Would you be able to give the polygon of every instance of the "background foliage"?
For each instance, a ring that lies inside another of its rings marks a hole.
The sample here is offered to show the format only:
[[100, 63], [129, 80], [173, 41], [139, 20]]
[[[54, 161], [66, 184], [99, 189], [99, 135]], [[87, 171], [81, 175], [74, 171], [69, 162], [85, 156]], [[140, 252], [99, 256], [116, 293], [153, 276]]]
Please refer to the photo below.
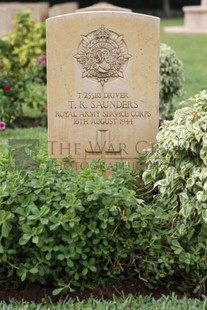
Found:
[[165, 32], [163, 28], [170, 26], [182, 26], [184, 23], [183, 19], [174, 18], [169, 20], [161, 19], [161, 42], [166, 44], [172, 48], [176, 53], [177, 57], [182, 61], [183, 65], [185, 79], [184, 82], [184, 90], [185, 88], [184, 99], [186, 100], [190, 97], [203, 90], [207, 88], [207, 71], [205, 70], [206, 64], [207, 44], [207, 40], [204, 40], [205, 36], [201, 34], [170, 34]]
[[184, 78], [183, 65], [176, 55], [175, 51], [169, 46], [163, 43], [160, 47], [160, 105], [159, 116], [161, 121], [172, 119], [172, 117], [175, 111], [175, 101], [179, 102], [183, 99], [184, 93]]
[[19, 11], [14, 18], [15, 31], [7, 34], [0, 38], [0, 61], [1, 65], [0, 70], [0, 99], [1, 121], [5, 121], [11, 127], [15, 119], [23, 115], [24, 106], [26, 105], [32, 108], [41, 109], [41, 107], [46, 106], [46, 93], [45, 82], [46, 64], [45, 59], [41, 58], [45, 53], [45, 24], [35, 23], [31, 16], [29, 11]]

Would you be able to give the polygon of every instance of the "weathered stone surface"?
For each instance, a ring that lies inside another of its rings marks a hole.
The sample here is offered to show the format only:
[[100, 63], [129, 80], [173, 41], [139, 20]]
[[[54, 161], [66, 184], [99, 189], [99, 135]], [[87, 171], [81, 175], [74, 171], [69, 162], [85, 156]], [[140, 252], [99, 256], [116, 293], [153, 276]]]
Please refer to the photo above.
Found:
[[159, 18], [127, 12], [107, 11], [99, 11], [70, 14], [47, 19], [48, 96], [48, 144], [49, 156], [60, 159], [69, 156], [74, 160], [73, 166], [78, 169], [89, 160], [102, 158], [108, 163], [128, 162], [132, 167], [136, 167], [136, 158], [138, 153], [142, 153], [148, 147], [155, 142], [158, 129], [159, 77]]
[[13, 28], [12, 20], [16, 13], [20, 10], [26, 9], [31, 11], [32, 14], [36, 22], [44, 21], [48, 16], [48, 11], [49, 5], [47, 2], [35, 3], [29, 3], [9, 2], [1, 2], [0, 5], [0, 35], [4, 35], [7, 31], [11, 31]]
[[8, 18], [7, 9], [3, 7], [0, 7], [0, 36], [1, 36], [7, 32], [7, 31], [11, 29], [11, 24], [8, 20]]
[[189, 29], [193, 29], [203, 31], [207, 33], [207, 6], [191, 6], [187, 7], [184, 7], [183, 10], [185, 14], [184, 17], [184, 23], [185, 27]]
[[64, 3], [53, 5], [49, 10], [49, 17], [53, 17], [56, 16], [70, 13], [74, 13], [78, 8], [78, 2], [67, 2], [69, 3]]
[[88, 7], [77, 10], [77, 12], [81, 12], [96, 11], [120, 11], [131, 12], [131, 10], [130, 9], [122, 8], [124, 7], [115, 6], [109, 3], [105, 2], [100, 2], [98, 3]]
[[171, 33], [176, 33], [203, 34], [207, 34], [207, 1], [203, 0], [200, 6], [185, 6], [183, 7], [184, 17], [184, 26], [179, 26], [167, 27], [166, 26], [165, 31]]

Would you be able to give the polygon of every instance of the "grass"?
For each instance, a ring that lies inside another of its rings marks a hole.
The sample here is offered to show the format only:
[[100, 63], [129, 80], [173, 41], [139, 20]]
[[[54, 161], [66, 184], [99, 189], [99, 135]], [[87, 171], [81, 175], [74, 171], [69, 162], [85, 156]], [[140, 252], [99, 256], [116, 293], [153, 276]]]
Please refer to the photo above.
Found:
[[0, 132], [1, 139], [0, 142], [0, 152], [4, 152], [3, 153], [7, 152], [8, 148], [8, 140], [11, 139], [38, 139], [40, 144], [46, 148], [47, 148], [46, 143], [47, 145], [47, 129], [45, 128], [38, 127], [36, 128], [32, 128], [18, 129], [18, 128], [14, 130], [15, 129], [8, 129], [3, 132]]
[[197, 93], [202, 90], [207, 89], [207, 69], [206, 71], [207, 63], [207, 35], [189, 34], [171, 34], [164, 32], [164, 27], [168, 26], [183, 25], [183, 19], [171, 19], [169, 20], [161, 20], [161, 42], [168, 44], [171, 48], [175, 50], [176, 54], [183, 63], [184, 67], [185, 83], [185, 88], [186, 92], [185, 95], [185, 99], [189, 98]]
[[130, 295], [128, 297], [124, 297], [119, 299], [115, 297], [111, 300], [108, 301], [104, 300], [96, 300], [92, 298], [82, 301], [70, 299], [66, 301], [60, 301], [59, 303], [55, 304], [48, 302], [41, 304], [29, 303], [24, 301], [20, 302], [17, 302], [13, 300], [7, 305], [6, 303], [2, 302], [0, 304], [0, 310], [64, 310], [68, 309], [73, 310], [90, 310], [94, 309], [101, 310], [176, 310], [205, 310], [207, 307], [207, 297], [202, 300], [184, 298], [178, 299], [174, 296], [161, 297], [160, 299], [155, 299], [151, 297], [134, 296]]

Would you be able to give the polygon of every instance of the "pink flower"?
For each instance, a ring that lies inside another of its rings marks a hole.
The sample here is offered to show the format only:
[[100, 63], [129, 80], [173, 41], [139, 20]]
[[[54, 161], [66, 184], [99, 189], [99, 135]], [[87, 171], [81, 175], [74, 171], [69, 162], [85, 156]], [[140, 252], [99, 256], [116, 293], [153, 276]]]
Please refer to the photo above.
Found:
[[2, 121], [0, 121], [0, 131], [4, 131], [6, 128], [6, 124]]
[[8, 91], [10, 89], [10, 85], [6, 85], [1, 88], [5, 91]]
[[47, 58], [46, 59], [46, 55], [42, 54], [44, 55], [41, 55], [41, 56], [37, 58], [37, 62], [40, 63], [38, 64], [45, 63]]
[[42, 114], [43, 113], [47, 113], [47, 107], [44, 107], [44, 105], [41, 109]]

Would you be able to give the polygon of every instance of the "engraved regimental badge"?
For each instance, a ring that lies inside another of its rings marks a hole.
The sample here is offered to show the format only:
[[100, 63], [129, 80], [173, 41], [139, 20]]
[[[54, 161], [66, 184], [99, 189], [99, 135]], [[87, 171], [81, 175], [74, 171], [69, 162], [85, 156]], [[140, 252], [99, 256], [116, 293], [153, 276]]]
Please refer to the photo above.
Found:
[[119, 77], [123, 78], [124, 77], [123, 73], [126, 68], [128, 61], [131, 56], [128, 52], [127, 46], [123, 38], [123, 35], [120, 35], [108, 29], [103, 25], [100, 28], [86, 35], [82, 36], [82, 39], [79, 45], [77, 54], [74, 56], [78, 62], [81, 66], [83, 78], [87, 77], [88, 78], [100, 82], [102, 86], [109, 81], [113, 80]]

